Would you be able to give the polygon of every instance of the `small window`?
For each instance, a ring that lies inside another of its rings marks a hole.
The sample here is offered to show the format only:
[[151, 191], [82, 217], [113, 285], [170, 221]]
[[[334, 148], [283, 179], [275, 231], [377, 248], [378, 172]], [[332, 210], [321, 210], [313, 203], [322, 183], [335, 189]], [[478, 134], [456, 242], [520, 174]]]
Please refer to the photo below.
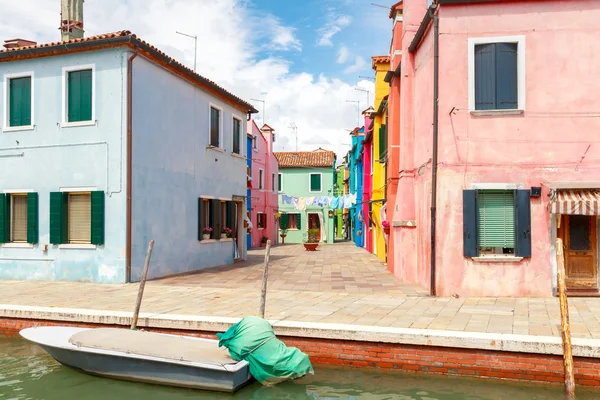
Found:
[[283, 184], [283, 177], [281, 173], [279, 173], [278, 176], [278, 184], [277, 189], [278, 187], [278, 192], [282, 192]]
[[259, 190], [263, 190], [264, 188], [264, 171], [263, 169], [259, 169]]
[[25, 243], [36, 244], [38, 241], [38, 193], [11, 193], [9, 194], [0, 194], [0, 243]]
[[262, 213], [257, 213], [257, 228], [260, 229], [265, 229], [266, 227], [266, 214]]
[[210, 106], [210, 140], [209, 145], [216, 147], [220, 147], [221, 127], [220, 119], [221, 117], [221, 111], [217, 108]]
[[277, 192], [277, 188], [276, 175], [275, 173], [272, 173], [272, 189], [273, 193]]
[[311, 173], [309, 176], [310, 182], [309, 191], [312, 192], [321, 192], [322, 190], [322, 184], [321, 180], [322, 176], [320, 173]]
[[33, 104], [32, 103], [32, 76], [20, 76], [22, 77], [7, 78], [8, 93], [7, 91], [7, 120], [5, 124], [8, 128], [15, 127], [26, 127], [32, 125]]
[[75, 244], [91, 244], [91, 197], [90, 193], [68, 193], [68, 243]]
[[300, 229], [300, 221], [301, 215], [299, 214], [288, 214], [288, 219], [289, 229], [294, 230], [296, 230]]
[[102, 191], [95, 191], [91, 192], [54, 192], [50, 193], [50, 242], [53, 244], [87, 244], [100, 245], [104, 244], [105, 215], [104, 213], [105, 193]]
[[257, 136], [255, 134], [252, 139], [253, 147], [254, 150], [258, 150]]
[[93, 120], [93, 71], [92, 69], [84, 69], [86, 70], [70, 71], [67, 72], [67, 88], [66, 92], [67, 116], [66, 122], [87, 122]]
[[10, 241], [14, 243], [27, 243], [27, 215], [28, 211], [27, 206], [27, 194], [14, 194], [10, 196], [10, 208], [11, 206], [10, 215]]
[[241, 122], [238, 118], [233, 118], [233, 153], [238, 154], [242, 153], [241, 152]]

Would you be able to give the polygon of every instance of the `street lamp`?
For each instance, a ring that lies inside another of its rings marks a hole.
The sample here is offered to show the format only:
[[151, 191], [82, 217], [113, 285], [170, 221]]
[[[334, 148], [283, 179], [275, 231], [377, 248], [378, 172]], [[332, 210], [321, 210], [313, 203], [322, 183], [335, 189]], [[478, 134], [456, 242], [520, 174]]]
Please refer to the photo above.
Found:
[[196, 72], [196, 68], [197, 52], [197, 36], [195, 35], [191, 35], [184, 33], [176, 31], [177, 35], [178, 34], [192, 38], [195, 40], [195, 44], [194, 63], [194, 72]]

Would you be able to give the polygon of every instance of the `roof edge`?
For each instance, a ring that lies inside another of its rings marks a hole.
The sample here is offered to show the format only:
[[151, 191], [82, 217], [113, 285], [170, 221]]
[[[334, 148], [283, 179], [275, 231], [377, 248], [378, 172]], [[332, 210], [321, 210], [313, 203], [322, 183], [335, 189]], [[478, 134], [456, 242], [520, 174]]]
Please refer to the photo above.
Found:
[[422, 40], [425, 35], [429, 30], [430, 24], [433, 19], [433, 13], [437, 10], [437, 6], [434, 2], [427, 10], [412, 41], [408, 48], [409, 52], [414, 53], [418, 48]]

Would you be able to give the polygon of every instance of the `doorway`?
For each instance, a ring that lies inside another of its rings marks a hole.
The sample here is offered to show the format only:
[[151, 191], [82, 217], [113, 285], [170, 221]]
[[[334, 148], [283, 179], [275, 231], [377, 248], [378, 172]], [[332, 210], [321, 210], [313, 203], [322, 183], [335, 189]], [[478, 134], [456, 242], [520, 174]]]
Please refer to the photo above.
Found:
[[598, 270], [597, 247], [597, 223], [596, 216], [578, 215], [562, 215], [558, 232], [559, 237], [563, 239], [566, 275], [565, 280], [567, 290], [574, 291], [588, 291], [598, 292], [597, 274]]
[[316, 237], [320, 242], [321, 240], [321, 227], [319, 215], [316, 213], [308, 213], [308, 230], [315, 229], [319, 230], [318, 231], [317, 235], [316, 233]]

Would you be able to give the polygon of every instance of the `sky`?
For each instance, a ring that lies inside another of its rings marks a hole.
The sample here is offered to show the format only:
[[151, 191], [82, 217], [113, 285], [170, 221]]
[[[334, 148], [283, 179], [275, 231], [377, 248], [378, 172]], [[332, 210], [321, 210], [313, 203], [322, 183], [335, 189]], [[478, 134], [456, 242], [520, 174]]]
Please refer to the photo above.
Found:
[[[355, 88], [371, 91], [369, 98], [372, 103], [374, 89], [371, 56], [388, 54], [391, 37], [392, 22], [388, 17], [388, 9], [372, 5], [370, 0], [86, 0], [84, 4], [84, 26], [87, 36], [128, 29], [191, 68], [194, 64], [194, 40], [176, 33], [176, 31], [198, 36], [197, 72], [253, 104], [260, 113], [253, 115], [260, 127], [264, 121], [276, 130], [275, 151], [296, 151], [296, 133], [299, 151], [312, 150], [321, 147], [336, 151], [339, 160], [350, 148], [349, 132], [359, 123], [358, 113], [369, 106], [366, 93]], [[59, 40], [60, 0], [0, 0], [0, 39], [21, 38], [44, 43]], [[372, 2], [389, 7], [395, 0], [380, 0]]]

